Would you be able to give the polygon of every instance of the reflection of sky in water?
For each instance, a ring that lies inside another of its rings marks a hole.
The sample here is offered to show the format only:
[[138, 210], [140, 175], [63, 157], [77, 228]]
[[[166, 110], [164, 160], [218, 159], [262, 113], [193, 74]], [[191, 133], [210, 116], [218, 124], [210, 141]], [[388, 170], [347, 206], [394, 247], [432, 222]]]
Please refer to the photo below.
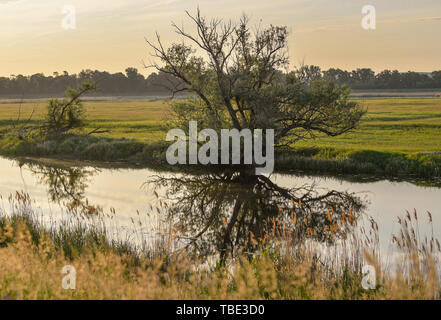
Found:
[[[441, 229], [438, 227], [441, 223], [440, 201], [441, 197], [441, 189], [416, 186], [410, 183], [384, 181], [364, 183], [356, 183], [338, 180], [333, 178], [307, 177], [301, 177], [286, 175], [273, 175], [272, 180], [281, 187], [292, 187], [315, 183], [318, 188], [329, 189], [359, 193], [362, 198], [368, 201], [366, 213], [374, 218], [379, 225], [381, 248], [389, 253], [391, 234], [399, 232], [399, 226], [397, 222], [397, 216], [404, 216], [406, 210], [413, 211], [414, 207], [418, 211], [420, 219], [420, 230], [422, 237], [431, 235], [427, 224], [428, 218], [426, 212], [431, 211], [433, 218], [435, 237], [441, 238]], [[112, 206], [116, 211], [116, 216], [108, 226], [114, 230], [119, 229], [126, 230], [132, 226], [131, 217], [137, 219], [139, 210], [142, 221], [151, 228], [155, 226], [157, 214], [154, 209], [152, 213], [149, 206], [156, 202], [151, 185], [143, 188], [143, 184], [147, 181], [148, 177], [157, 174], [147, 169], [123, 169], [117, 170], [101, 169], [92, 176], [88, 178], [90, 182], [84, 194], [91, 204], [102, 206], [107, 213]], [[3, 197], [3, 206], [7, 207], [7, 197], [12, 193], [23, 190], [28, 193], [38, 205], [42, 212], [49, 212], [53, 215], [58, 215], [60, 210], [56, 204], [50, 203], [47, 193], [47, 185], [38, 183], [37, 176], [24, 166], [20, 169], [15, 162], [0, 157], [0, 193]], [[166, 190], [159, 190], [159, 194], [164, 194]]]
[[306, 184], [314, 181], [318, 187], [358, 193], [368, 201], [366, 214], [373, 217], [378, 224], [379, 228], [381, 246], [383, 250], [388, 249], [392, 234], [397, 234], [400, 229], [397, 220], [398, 216], [402, 217], [406, 214], [406, 210], [413, 214], [413, 209], [417, 210], [421, 235], [431, 235], [431, 229], [429, 228], [427, 210], [433, 215], [434, 236], [439, 239], [441, 238], [441, 203], [441, 189], [434, 187], [422, 187], [406, 182], [392, 182], [384, 180], [376, 182], [358, 183], [343, 181], [331, 178], [309, 177], [296, 177], [285, 175], [274, 176], [274, 181], [281, 186], [289, 186], [295, 184]]

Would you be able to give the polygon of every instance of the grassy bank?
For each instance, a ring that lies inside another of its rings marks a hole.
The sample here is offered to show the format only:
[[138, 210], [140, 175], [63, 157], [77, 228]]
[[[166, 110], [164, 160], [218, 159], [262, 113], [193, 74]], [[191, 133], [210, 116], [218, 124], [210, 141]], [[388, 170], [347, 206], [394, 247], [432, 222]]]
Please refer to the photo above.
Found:
[[[295, 150], [279, 154], [276, 163], [277, 169], [281, 171], [301, 171], [334, 174], [374, 174], [390, 176], [411, 176], [428, 179], [441, 177], [441, 99], [415, 99], [384, 99], [358, 100], [369, 110], [358, 129], [353, 132], [335, 138], [319, 137], [315, 140], [298, 143]], [[85, 103], [88, 121], [85, 129], [72, 135], [53, 138], [47, 141], [37, 141], [25, 142], [1, 134], [2, 130], [9, 128], [16, 123], [17, 113], [20, 107], [18, 103], [0, 103], [0, 150], [0, 154], [12, 156], [54, 157], [67, 159], [118, 162], [149, 166], [159, 164], [164, 166], [166, 145], [164, 141], [165, 131], [164, 122], [168, 114], [168, 107], [165, 101], [121, 100], [113, 101], [90, 101]], [[44, 101], [38, 101], [34, 103], [28, 102], [21, 105], [21, 124], [33, 113], [31, 122], [40, 120], [44, 112]], [[96, 128], [110, 131], [97, 136], [89, 136], [85, 134]]]
[[[301, 172], [323, 174], [366, 174], [392, 177], [413, 178], [419, 178], [436, 181], [441, 177], [441, 153], [410, 153], [364, 150], [350, 150], [330, 148], [297, 148], [297, 149], [276, 154], [276, 170], [280, 172]], [[160, 167], [171, 170], [165, 160], [165, 153], [168, 146], [165, 142], [155, 141], [151, 143], [143, 143], [135, 140], [106, 138], [102, 137], [79, 135], [67, 135], [45, 141], [26, 142], [22, 141], [1, 141], [2, 150], [1, 154], [8, 156], [17, 157], [25, 156], [87, 161], [106, 162], [112, 163], [116, 166], [123, 165], [129, 165], [147, 167]]]
[[336, 174], [363, 174], [383, 176], [399, 178], [417, 178], [426, 179], [434, 183], [438, 181], [441, 176], [441, 153], [410, 153], [392, 152], [368, 150], [351, 150], [328, 148], [300, 148], [295, 151], [278, 154], [276, 166], [280, 171], [290, 172], [303, 171], [309, 173]]
[[[56, 226], [44, 225], [37, 219], [30, 199], [22, 193], [10, 198], [11, 212], [2, 211], [0, 217], [0, 296], [4, 299], [429, 299], [438, 298], [441, 291], [436, 256], [436, 244], [430, 249], [417, 241], [406, 243], [406, 238], [396, 239], [397, 246], [403, 255], [403, 264], [394, 271], [383, 269], [376, 259], [374, 242], [364, 246], [365, 238], [346, 242], [343, 254], [323, 256], [313, 252], [306, 242], [296, 243], [292, 242], [288, 232], [282, 234], [274, 233], [269, 241], [256, 240], [257, 254], [240, 253], [226, 265], [214, 265], [210, 267], [201, 267], [204, 261], [191, 256], [185, 251], [172, 251], [165, 241], [153, 251], [135, 250], [131, 244], [123, 241], [109, 240], [104, 227], [87, 227], [77, 218], [72, 223]], [[363, 290], [361, 268], [363, 259], [376, 267], [377, 285], [375, 290]], [[64, 275], [60, 272], [66, 264], [76, 268], [76, 290], [64, 290], [61, 285]], [[408, 224], [413, 225], [409, 217], [403, 234], [409, 234]]]

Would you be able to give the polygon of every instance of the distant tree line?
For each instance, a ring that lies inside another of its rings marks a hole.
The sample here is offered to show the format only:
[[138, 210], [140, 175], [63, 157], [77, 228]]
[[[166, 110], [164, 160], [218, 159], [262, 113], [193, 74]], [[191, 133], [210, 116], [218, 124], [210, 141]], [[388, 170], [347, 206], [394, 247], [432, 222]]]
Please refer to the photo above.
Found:
[[11, 96], [54, 95], [61, 95], [65, 92], [66, 88], [76, 88], [85, 82], [95, 83], [97, 87], [97, 95], [124, 95], [165, 94], [169, 93], [170, 83], [176, 81], [169, 75], [161, 73], [153, 73], [146, 77], [139, 73], [136, 68], [127, 68], [125, 72], [111, 73], [104, 71], [83, 70], [78, 74], [70, 74], [65, 71], [62, 73], [55, 72], [49, 76], [39, 73], [30, 76], [18, 75], [12, 75], [9, 77], [0, 77], [0, 96]]
[[[61, 95], [68, 87], [74, 88], [86, 81], [96, 83], [100, 95], [144, 95], [169, 94], [173, 88], [179, 87], [179, 80], [168, 74], [160, 72], [151, 74], [145, 78], [136, 68], [127, 68], [125, 72], [111, 73], [104, 71], [83, 70], [78, 74], [70, 74], [65, 71], [61, 73], [55, 72], [49, 76], [39, 73], [30, 76], [18, 75], [12, 75], [8, 77], [0, 77], [0, 96]], [[310, 65], [301, 67], [295, 71], [300, 79], [308, 82], [317, 79], [322, 79], [346, 86], [352, 89], [441, 89], [441, 70], [428, 73], [410, 72], [400, 72], [396, 70], [386, 70], [376, 73], [369, 68], [361, 68], [351, 71], [333, 68], [323, 71], [317, 66]]]
[[302, 80], [311, 81], [315, 79], [322, 79], [334, 82], [340, 85], [345, 85], [352, 89], [441, 89], [441, 70], [428, 73], [415, 72], [411, 71], [405, 72], [400, 72], [396, 70], [384, 70], [378, 73], [369, 68], [359, 68], [353, 71], [349, 71], [333, 68], [323, 71], [317, 66], [310, 65], [301, 67], [297, 72]]

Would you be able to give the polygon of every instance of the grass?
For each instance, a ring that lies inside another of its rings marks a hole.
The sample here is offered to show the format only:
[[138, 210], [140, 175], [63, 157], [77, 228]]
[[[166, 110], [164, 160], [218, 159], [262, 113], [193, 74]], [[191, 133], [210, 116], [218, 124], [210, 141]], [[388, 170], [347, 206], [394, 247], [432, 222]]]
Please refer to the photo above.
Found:
[[[154, 140], [164, 140], [164, 130], [162, 124], [168, 113], [167, 105], [165, 101], [160, 101], [156, 100], [152, 101], [127, 100], [106, 101], [88, 101], [84, 102], [86, 110], [87, 124], [84, 132], [89, 132], [97, 127], [110, 130], [110, 132], [100, 135], [108, 138], [119, 138], [134, 139], [140, 142], [148, 143]], [[37, 121], [43, 119], [46, 109], [46, 102], [41, 100], [31, 100], [21, 105], [21, 116], [22, 122], [25, 122], [33, 112], [32, 120]], [[9, 127], [16, 121], [20, 107], [20, 103], [5, 103], [0, 101], [0, 131]]]
[[[337, 137], [330, 138], [318, 135], [317, 139], [297, 143], [295, 152], [284, 152], [276, 162], [277, 169], [285, 171], [300, 170], [321, 173], [361, 173], [387, 175], [407, 175], [425, 178], [441, 177], [441, 98], [395, 98], [393, 99], [377, 99], [357, 100], [369, 110], [359, 127], [353, 132]], [[83, 131], [51, 141], [26, 143], [5, 137], [0, 138], [0, 153], [5, 155], [70, 158], [81, 160], [114, 161], [122, 161], [134, 164], [150, 165], [155, 162], [164, 163], [164, 141], [165, 131], [164, 120], [169, 116], [167, 102], [156, 100], [128, 100], [123, 99], [107, 101], [86, 101], [87, 125]], [[0, 130], [8, 128], [15, 122], [19, 108], [19, 103], [0, 103]], [[27, 119], [34, 109], [33, 120], [37, 121], [43, 117], [46, 103], [40, 99], [23, 104], [21, 108], [21, 119]], [[88, 136], [84, 134], [96, 128], [100, 128], [110, 131], [95, 137]]]
[[441, 133], [441, 99], [437, 98], [422, 98], [418, 99], [406, 98], [396, 99], [374, 99], [358, 101], [368, 109], [368, 112], [363, 119], [359, 128], [354, 132], [333, 138], [328, 138], [322, 137], [311, 143], [300, 143], [298, 147], [308, 147], [329, 148], [351, 150], [368, 150], [386, 152], [418, 153], [425, 152], [441, 152], [441, 140], [437, 138]]
[[[401, 235], [393, 238], [403, 258], [394, 271], [383, 268], [375, 252], [375, 238], [361, 235], [356, 239], [350, 236], [343, 244], [343, 250], [338, 254], [325, 255], [315, 251], [307, 241], [293, 242], [289, 232], [280, 225], [274, 228], [271, 237], [255, 240], [257, 252], [253, 255], [240, 252], [225, 265], [216, 264], [204, 267], [202, 261], [181, 250], [171, 250], [168, 241], [160, 243], [155, 250], [136, 250], [129, 242], [110, 240], [104, 227], [87, 227], [82, 221], [87, 220], [89, 212], [77, 212], [71, 223], [58, 226], [43, 224], [32, 207], [32, 201], [26, 194], [18, 193], [9, 199], [11, 210], [0, 213], [0, 296], [4, 299], [267, 299], [438, 299], [441, 293], [439, 267], [436, 252], [440, 252], [438, 240], [429, 238], [430, 242], [418, 242], [419, 231], [413, 229], [418, 225], [409, 214], [400, 221]], [[363, 260], [375, 267], [377, 283], [374, 290], [363, 289], [361, 268]], [[64, 275], [60, 272], [65, 265], [72, 265], [76, 270], [76, 290], [64, 290], [61, 285]], [[348, 214], [345, 223], [356, 224]], [[308, 223], [290, 219], [289, 223]], [[372, 232], [379, 230], [372, 222]], [[329, 219], [333, 219], [335, 212], [328, 214]], [[300, 207], [294, 207], [294, 214]], [[341, 228], [335, 224], [335, 230]]]

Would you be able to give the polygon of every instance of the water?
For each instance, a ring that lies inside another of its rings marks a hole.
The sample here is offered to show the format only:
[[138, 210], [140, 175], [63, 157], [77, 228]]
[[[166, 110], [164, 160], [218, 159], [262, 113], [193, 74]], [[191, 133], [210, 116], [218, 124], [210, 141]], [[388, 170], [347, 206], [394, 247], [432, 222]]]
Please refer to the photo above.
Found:
[[[325, 219], [316, 218], [312, 227], [320, 232], [326, 220], [325, 213], [331, 204], [338, 211], [356, 207], [365, 217], [371, 216], [378, 222], [381, 249], [385, 252], [391, 252], [391, 234], [400, 232], [396, 216], [404, 216], [408, 209], [411, 213], [415, 208], [419, 215], [420, 237], [431, 236], [432, 229], [428, 223], [427, 211], [432, 212], [434, 236], [441, 239], [441, 188], [425, 187], [406, 182], [396, 182], [385, 180], [370, 182], [351, 182], [335, 178], [273, 174], [269, 179], [243, 176], [239, 174], [174, 175], [163, 172], [159, 173], [149, 169], [115, 169], [51, 165], [43, 165], [30, 162], [0, 158], [0, 194], [3, 198], [3, 207], [7, 211], [7, 197], [17, 191], [23, 191], [29, 194], [41, 212], [52, 219], [67, 218], [60, 213], [59, 203], [67, 203], [75, 199], [102, 207], [104, 213], [114, 208], [116, 213], [112, 219], [106, 222], [112, 230], [129, 237], [133, 222], [142, 217], [143, 231], [146, 236], [154, 236], [159, 221], [167, 215], [184, 230], [181, 236], [207, 255], [231, 250], [235, 246], [250, 247], [249, 234], [262, 235], [268, 230], [263, 227], [267, 218], [280, 216], [279, 207], [287, 208], [291, 206], [292, 198], [300, 199], [305, 207], [318, 217], [322, 215]], [[160, 208], [160, 203], [154, 191], [159, 194], [159, 198], [164, 199], [168, 193], [170, 209]]]

